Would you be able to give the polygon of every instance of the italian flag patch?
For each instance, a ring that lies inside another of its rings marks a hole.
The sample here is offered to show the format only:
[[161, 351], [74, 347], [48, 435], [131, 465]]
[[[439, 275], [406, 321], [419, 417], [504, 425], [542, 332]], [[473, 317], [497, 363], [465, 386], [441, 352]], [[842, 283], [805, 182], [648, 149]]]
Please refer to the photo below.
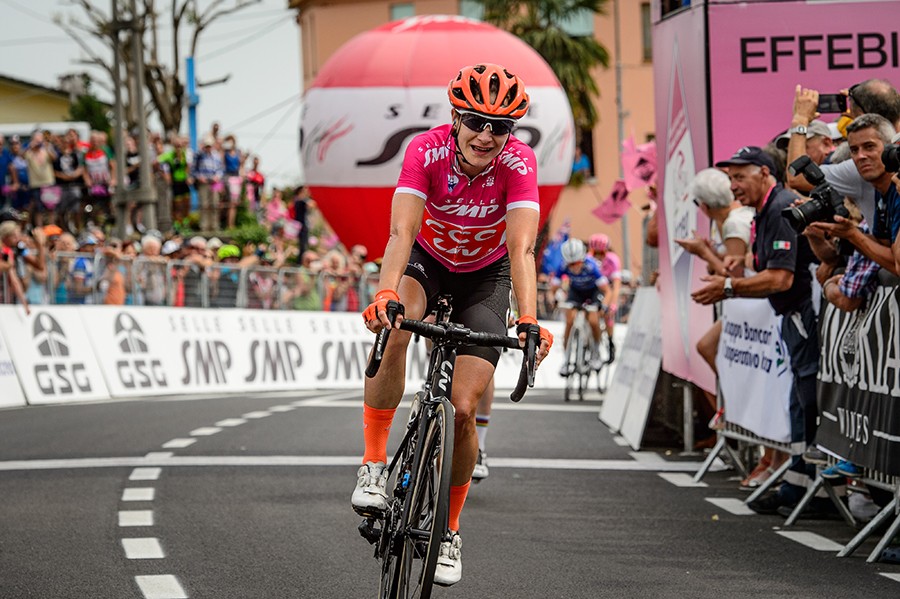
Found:
[[773, 250], [784, 250], [789, 251], [791, 248], [791, 242], [787, 241], [773, 241]]

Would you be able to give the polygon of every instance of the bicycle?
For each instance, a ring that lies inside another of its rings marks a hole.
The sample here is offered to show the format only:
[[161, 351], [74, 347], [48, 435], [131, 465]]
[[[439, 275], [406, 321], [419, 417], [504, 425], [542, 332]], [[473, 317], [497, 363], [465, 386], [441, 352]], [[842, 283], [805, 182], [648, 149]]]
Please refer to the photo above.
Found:
[[[523, 363], [517, 386], [509, 398], [517, 403], [534, 383], [536, 351], [540, 344], [539, 327], [531, 325], [524, 348], [520, 348], [517, 337], [474, 331], [450, 322], [450, 296], [441, 296], [438, 301], [436, 323], [404, 319], [399, 328], [432, 340], [433, 344], [424, 388], [414, 396], [405, 434], [388, 468], [388, 488], [392, 490], [382, 517], [366, 516], [358, 527], [360, 534], [375, 547], [374, 557], [382, 563], [378, 599], [427, 599], [431, 596], [440, 543], [448, 537], [449, 493], [454, 437], [454, 408], [450, 401], [457, 347], [464, 345], [496, 346], [524, 350]], [[390, 331], [387, 327], [379, 333], [365, 374], [371, 378], [377, 374]], [[390, 301], [386, 312], [392, 324], [403, 309], [399, 303]]]
[[566, 341], [565, 372], [566, 383], [564, 390], [564, 401], [568, 402], [577, 390], [579, 400], [583, 400], [585, 391], [588, 385], [591, 370], [589, 361], [592, 353], [593, 335], [585, 315], [587, 309], [583, 306], [576, 306], [577, 312]]

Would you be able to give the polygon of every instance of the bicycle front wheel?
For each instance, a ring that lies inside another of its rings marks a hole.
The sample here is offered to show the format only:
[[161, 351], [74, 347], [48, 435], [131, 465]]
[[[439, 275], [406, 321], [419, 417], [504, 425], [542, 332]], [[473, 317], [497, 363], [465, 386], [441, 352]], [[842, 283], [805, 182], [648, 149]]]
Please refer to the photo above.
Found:
[[440, 545], [448, 526], [449, 498], [454, 431], [454, 409], [449, 400], [444, 399], [434, 408], [434, 412], [424, 424], [424, 429], [420, 435], [417, 453], [410, 479], [410, 488], [404, 505], [398, 542], [395, 568], [390, 591], [382, 596], [391, 599], [427, 599], [431, 596], [433, 581]]

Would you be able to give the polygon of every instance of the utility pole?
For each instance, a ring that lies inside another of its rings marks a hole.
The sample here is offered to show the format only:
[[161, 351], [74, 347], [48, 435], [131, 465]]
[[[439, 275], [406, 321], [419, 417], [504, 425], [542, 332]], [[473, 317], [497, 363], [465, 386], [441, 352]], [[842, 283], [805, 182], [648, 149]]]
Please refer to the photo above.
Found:
[[122, 81], [121, 70], [122, 56], [120, 42], [120, 31], [123, 23], [119, 20], [118, 0], [112, 0], [111, 8], [112, 16], [110, 27], [114, 56], [114, 60], [112, 77], [114, 90], [115, 140], [116, 170], [116, 187], [113, 197], [113, 201], [116, 217], [116, 236], [122, 240], [125, 236], [126, 206], [125, 179], [125, 129], [124, 125], [125, 119], [122, 95]]
[[[614, 14], [614, 41], [615, 63], [616, 98], [618, 138], [618, 160], [619, 180], [625, 179], [621, 158], [624, 139], [624, 121], [626, 114], [623, 106], [622, 75], [622, 63], [620, 37], [621, 37], [619, 8], [620, 0], [613, 0]], [[631, 269], [630, 250], [630, 241], [627, 211], [621, 218], [622, 234], [622, 269], [627, 270]]]
[[147, 132], [147, 121], [144, 106], [143, 93], [144, 89], [143, 32], [139, 25], [136, 0], [130, 0], [132, 19], [132, 44], [133, 64], [136, 75], [135, 96], [131, 101], [136, 104], [139, 123], [138, 144], [140, 160], [140, 188], [133, 192], [133, 198], [138, 205], [142, 207], [143, 215], [143, 224], [149, 229], [157, 229], [156, 206], [157, 200], [152, 180]]

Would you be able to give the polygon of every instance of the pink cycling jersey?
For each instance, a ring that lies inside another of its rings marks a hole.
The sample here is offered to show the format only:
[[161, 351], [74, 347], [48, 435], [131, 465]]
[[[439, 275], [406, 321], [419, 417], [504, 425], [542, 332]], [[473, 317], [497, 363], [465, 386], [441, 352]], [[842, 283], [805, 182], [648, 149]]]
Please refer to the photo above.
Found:
[[611, 281], [615, 279], [621, 279], [621, 262], [619, 257], [614, 253], [610, 251], [607, 251], [605, 256], [602, 260], [601, 265], [601, 271], [605, 277]]
[[425, 204], [422, 224], [416, 240], [431, 255], [453, 272], [471, 272], [481, 269], [506, 255], [506, 215], [509, 210], [522, 208], [540, 211], [535, 156], [531, 148], [511, 135], [502, 152], [485, 171], [470, 179], [456, 167], [455, 142], [451, 134], [451, 125], [447, 124], [430, 130], [415, 137], [408, 146], [395, 193], [408, 193], [423, 199]]

